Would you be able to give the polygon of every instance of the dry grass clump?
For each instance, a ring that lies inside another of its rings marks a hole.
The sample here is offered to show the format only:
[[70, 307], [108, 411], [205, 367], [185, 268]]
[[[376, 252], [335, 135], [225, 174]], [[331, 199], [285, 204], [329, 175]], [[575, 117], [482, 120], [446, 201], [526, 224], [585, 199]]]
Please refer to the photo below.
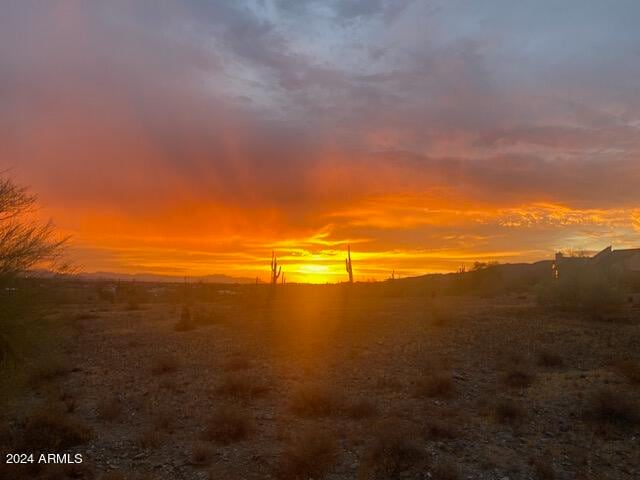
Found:
[[540, 458], [530, 461], [533, 467], [534, 477], [537, 480], [555, 480], [556, 476], [552, 465], [549, 459], [545, 458]]
[[517, 388], [527, 388], [533, 383], [534, 379], [534, 375], [529, 369], [522, 365], [514, 367], [508, 371], [503, 375], [502, 380], [504, 384], [510, 387]]
[[165, 354], [163, 355], [159, 355], [154, 358], [152, 362], [151, 369], [151, 373], [155, 375], [161, 375], [177, 371], [179, 364], [178, 360], [173, 356], [169, 354]]
[[441, 419], [431, 418], [426, 422], [426, 433], [428, 438], [434, 440], [440, 440], [453, 439], [458, 437], [459, 433], [458, 429], [452, 424]]
[[174, 427], [175, 413], [168, 410], [161, 410], [154, 413], [153, 424], [156, 429], [168, 433], [172, 432]]
[[247, 370], [251, 367], [251, 363], [248, 358], [241, 355], [235, 355], [226, 363], [226, 369], [229, 371], [234, 371]]
[[201, 326], [207, 326], [215, 324], [220, 323], [220, 319], [212, 310], [208, 309], [202, 309], [202, 308], [195, 312], [194, 317], [194, 323]]
[[46, 363], [39, 366], [33, 370], [30, 380], [33, 386], [37, 386], [63, 377], [69, 374], [71, 370], [70, 366], [63, 362], [56, 360], [51, 360]]
[[104, 421], [113, 421], [121, 417], [123, 412], [123, 408], [122, 401], [117, 397], [113, 397], [99, 403], [97, 410], [98, 418]]
[[440, 373], [442, 374], [432, 374], [418, 381], [414, 392], [416, 396], [421, 397], [451, 398], [454, 394], [454, 384], [450, 374]]
[[194, 444], [191, 451], [191, 460], [192, 464], [200, 466], [207, 466], [211, 464], [214, 454], [213, 449], [208, 445], [199, 441], [198, 443]]
[[520, 404], [511, 399], [504, 399], [495, 404], [494, 413], [495, 419], [502, 424], [512, 424], [512, 425], [520, 423], [526, 416], [526, 411]]
[[149, 429], [142, 432], [136, 439], [136, 443], [139, 448], [146, 449], [156, 449], [160, 447], [163, 443], [165, 438], [162, 432], [153, 429]]
[[254, 431], [254, 424], [252, 419], [245, 413], [236, 406], [222, 406], [217, 410], [207, 422], [203, 436], [204, 440], [215, 441], [222, 444], [228, 444], [246, 439]]
[[308, 417], [316, 417], [329, 416], [338, 413], [343, 405], [342, 399], [333, 391], [327, 388], [316, 385], [307, 385], [298, 389], [291, 399], [291, 410], [298, 415]]
[[635, 384], [640, 384], [640, 364], [632, 360], [624, 360], [617, 363], [616, 367], [616, 371], [626, 378], [630, 383]]
[[358, 480], [365, 480], [383, 478], [398, 478], [400, 473], [425, 463], [425, 453], [416, 440], [417, 436], [410, 423], [395, 419], [380, 422], [377, 427], [363, 457], [358, 473]]
[[174, 326], [174, 331], [181, 332], [193, 330], [195, 326], [191, 318], [191, 314], [190, 310], [187, 306], [183, 306], [180, 317], [178, 321]]
[[457, 480], [461, 478], [458, 468], [456, 464], [450, 461], [446, 461], [437, 464], [432, 467], [431, 472], [431, 480]]
[[550, 367], [550, 368], [562, 366], [564, 363], [563, 359], [560, 355], [555, 352], [548, 350], [540, 350], [537, 355], [537, 365], [543, 367]]
[[447, 325], [452, 323], [454, 319], [454, 315], [451, 309], [449, 308], [434, 305], [431, 312], [432, 320], [432, 324], [437, 327], [443, 327]]
[[292, 438], [280, 457], [280, 463], [276, 475], [283, 480], [300, 480], [312, 478], [317, 479], [323, 478], [336, 460], [338, 448], [334, 438], [322, 431], [309, 429]]
[[127, 480], [127, 478], [122, 472], [118, 471], [113, 471], [105, 473], [100, 477], [100, 480]]
[[263, 396], [268, 392], [268, 387], [264, 384], [248, 376], [233, 374], [227, 374], [222, 380], [216, 389], [216, 393], [232, 398], [241, 399], [253, 398]]
[[91, 437], [91, 430], [85, 425], [72, 418], [68, 415], [52, 408], [45, 408], [34, 413], [26, 420], [22, 434], [22, 450], [39, 451], [57, 451], [66, 449], [70, 447], [84, 443]]
[[596, 391], [589, 399], [585, 415], [588, 419], [592, 419], [599, 422], [621, 426], [631, 426], [640, 422], [640, 406], [637, 398], [619, 389], [616, 390], [608, 388]]
[[345, 405], [344, 410], [345, 415], [350, 418], [357, 420], [373, 417], [373, 416], [377, 415], [378, 411], [377, 405], [372, 401], [368, 399], [364, 398], [360, 398], [349, 402]]

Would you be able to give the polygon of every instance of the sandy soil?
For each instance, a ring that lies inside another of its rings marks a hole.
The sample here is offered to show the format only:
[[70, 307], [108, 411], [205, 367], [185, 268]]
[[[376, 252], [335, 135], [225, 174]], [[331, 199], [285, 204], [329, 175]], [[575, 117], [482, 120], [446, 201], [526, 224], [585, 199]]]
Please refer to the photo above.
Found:
[[[640, 386], [620, 365], [640, 363], [640, 313], [634, 309], [612, 322], [594, 321], [575, 314], [546, 312], [526, 297], [424, 299], [416, 298], [334, 298], [284, 293], [271, 303], [230, 295], [215, 303], [191, 305], [190, 312], [196, 328], [176, 332], [181, 305], [146, 304], [133, 311], [121, 305], [68, 306], [51, 313], [72, 325], [73, 336], [65, 358], [70, 370], [37, 388], [31, 403], [58, 401], [66, 403], [68, 415], [92, 429], [88, 440], [67, 450], [85, 456], [86, 478], [228, 479], [300, 478], [517, 479], [640, 479], [640, 429], [632, 405], [640, 396]], [[224, 416], [238, 416], [247, 430], [230, 439], [215, 432]], [[603, 390], [632, 401], [607, 415], [597, 403]], [[405, 439], [383, 448], [376, 447], [397, 433]], [[305, 455], [318, 465], [305, 468]], [[322, 444], [314, 450], [314, 438]]]

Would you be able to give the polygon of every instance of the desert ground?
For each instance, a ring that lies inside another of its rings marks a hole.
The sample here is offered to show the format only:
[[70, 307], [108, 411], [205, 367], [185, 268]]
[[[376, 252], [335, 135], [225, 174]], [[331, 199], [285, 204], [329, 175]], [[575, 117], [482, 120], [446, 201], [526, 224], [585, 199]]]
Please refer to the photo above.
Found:
[[487, 297], [402, 295], [377, 288], [343, 286], [258, 286], [239, 289], [219, 287], [208, 301], [121, 303], [106, 300], [52, 305], [41, 311], [42, 318], [56, 327], [56, 355], [31, 366], [27, 389], [3, 411], [2, 452], [67, 452], [84, 456], [82, 465], [1, 465], [0, 478], [163, 479], [370, 479], [495, 480], [553, 479], [628, 480], [640, 478], [640, 308], [631, 304], [613, 317], [595, 319], [577, 312], [551, 311], [537, 304], [530, 293]]

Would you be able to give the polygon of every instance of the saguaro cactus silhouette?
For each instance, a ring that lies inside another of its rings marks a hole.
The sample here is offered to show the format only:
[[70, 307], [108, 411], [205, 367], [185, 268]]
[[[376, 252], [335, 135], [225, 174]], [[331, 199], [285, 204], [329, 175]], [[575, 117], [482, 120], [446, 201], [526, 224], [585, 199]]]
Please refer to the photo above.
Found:
[[350, 250], [350, 245], [348, 245], [348, 254], [346, 259], [345, 260], [345, 264], [346, 270], [349, 276], [349, 283], [353, 283], [353, 272], [351, 259]]
[[277, 256], [276, 258], [275, 252], [272, 252], [271, 269], [271, 284], [276, 285], [281, 273], [282, 270], [282, 266], [278, 267], [277, 260]]

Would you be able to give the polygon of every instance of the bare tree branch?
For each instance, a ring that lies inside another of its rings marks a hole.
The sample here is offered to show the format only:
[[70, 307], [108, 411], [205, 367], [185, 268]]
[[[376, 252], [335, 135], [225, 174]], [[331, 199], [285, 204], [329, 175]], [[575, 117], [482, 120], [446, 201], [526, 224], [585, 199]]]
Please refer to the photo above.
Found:
[[64, 248], [68, 238], [56, 238], [54, 226], [51, 221], [43, 224], [29, 219], [27, 215], [35, 209], [36, 196], [29, 193], [25, 187], [18, 186], [9, 179], [0, 179], [0, 283], [5, 281], [40, 265], [53, 270], [59, 270], [63, 266], [62, 259]]

